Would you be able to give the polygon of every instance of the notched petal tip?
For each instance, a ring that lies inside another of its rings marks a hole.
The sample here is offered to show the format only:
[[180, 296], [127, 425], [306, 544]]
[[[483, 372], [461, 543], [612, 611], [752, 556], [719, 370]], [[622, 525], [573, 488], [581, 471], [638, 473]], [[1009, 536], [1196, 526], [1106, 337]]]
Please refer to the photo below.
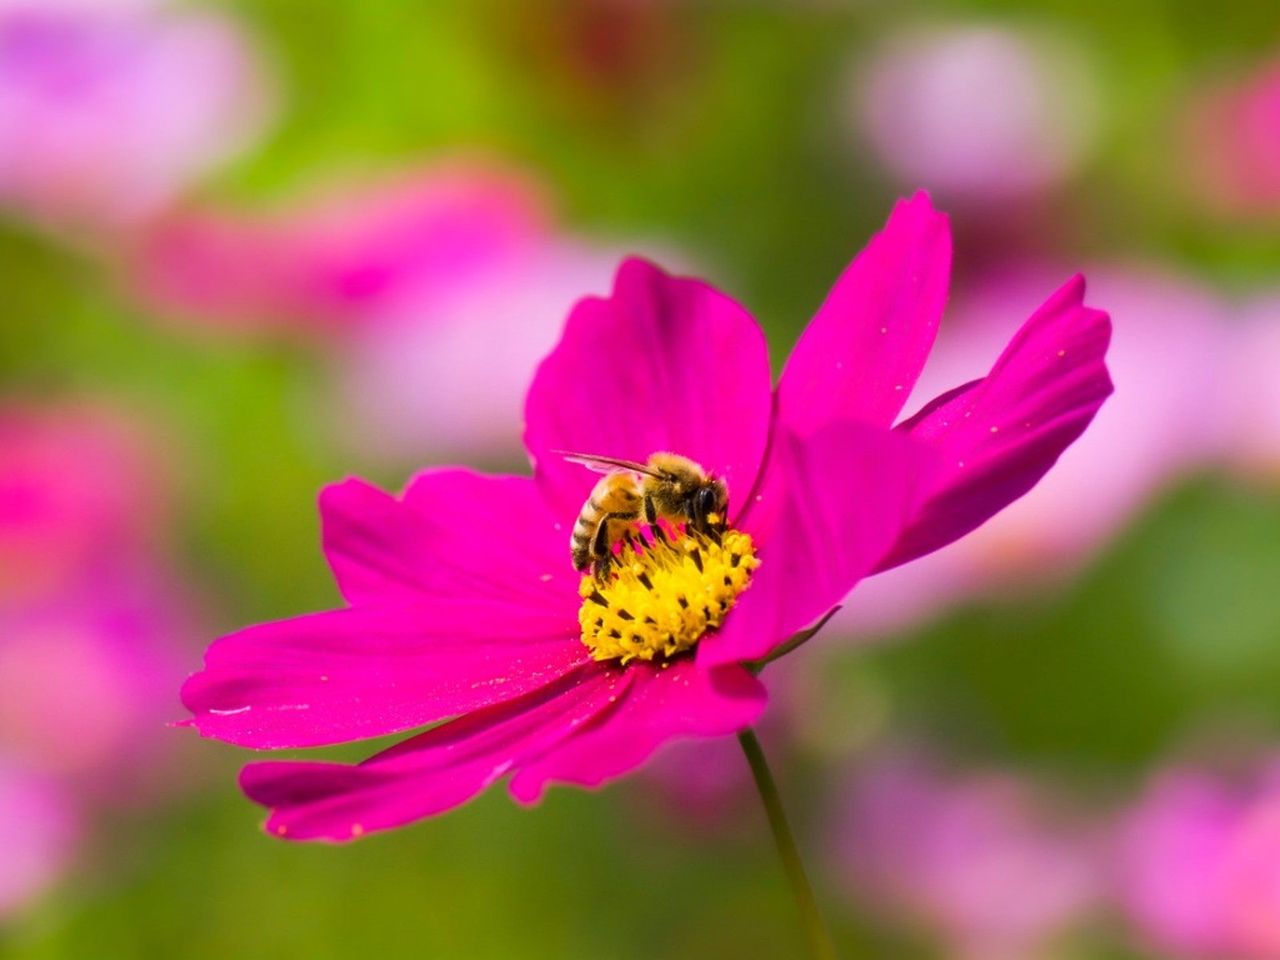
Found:
[[949, 215], [944, 211], [940, 210], [933, 204], [930, 192], [925, 188], [919, 188], [908, 197], [900, 197], [895, 203], [894, 212], [902, 211], [920, 215], [932, 216], [949, 225]]
[[540, 780], [522, 777], [518, 773], [509, 779], [507, 786], [508, 793], [515, 802], [525, 807], [532, 807], [540, 804], [551, 784], [550, 780]]
[[652, 279], [662, 280], [675, 279], [672, 275], [651, 259], [637, 254], [630, 254], [621, 259], [615, 272], [612, 290], [615, 297], [619, 296], [624, 288], [634, 281]]
[[986, 377], [937, 397], [898, 428], [931, 444], [941, 455], [918, 513], [880, 569], [887, 569], [936, 550], [959, 538], [1029, 491], [1088, 426], [1114, 387], [1105, 361], [1113, 330], [1108, 312], [1084, 304], [1086, 284], [1083, 274], [1076, 274], [1059, 287], [1015, 334]]
[[934, 208], [927, 194], [920, 192], [896, 203], [886, 222], [841, 274], [789, 356], [778, 387], [779, 418], [797, 430], [814, 430], [827, 423], [849, 418], [887, 427], [895, 420], [918, 378], [934, 341], [949, 289], [952, 249], [949, 217]]
[[374, 495], [385, 497], [390, 495], [362, 478], [352, 475], [325, 485], [317, 495], [317, 505], [322, 514], [328, 510], [340, 510], [349, 504], [352, 497], [359, 498]]

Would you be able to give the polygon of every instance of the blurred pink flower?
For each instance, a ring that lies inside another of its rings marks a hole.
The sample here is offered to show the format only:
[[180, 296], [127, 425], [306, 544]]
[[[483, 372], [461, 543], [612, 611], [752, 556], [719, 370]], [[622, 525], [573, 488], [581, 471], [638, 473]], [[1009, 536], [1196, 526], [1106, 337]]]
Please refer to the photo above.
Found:
[[193, 631], [190, 614], [176, 588], [118, 572], [113, 578], [95, 577], [88, 583], [67, 585], [59, 596], [43, 603], [14, 607], [0, 604], [0, 755], [26, 769], [74, 785], [81, 800], [131, 803], [149, 798], [148, 769], [157, 764], [172, 740], [164, 728], [177, 703], [171, 690], [182, 674], [182, 640]]
[[360, 451], [382, 457], [518, 454], [521, 408], [525, 388], [539, 359], [552, 347], [573, 304], [586, 293], [607, 289], [618, 254], [577, 240], [555, 227], [545, 190], [533, 178], [487, 159], [453, 158], [373, 184], [328, 185], [322, 194], [277, 214], [252, 218], [186, 210], [156, 224], [137, 253], [135, 285], [150, 304], [217, 330], [279, 330], [330, 338], [338, 388], [331, 418]]
[[919, 28], [892, 37], [854, 70], [851, 115], [886, 167], [902, 182], [920, 184], [950, 199], [990, 201], [1022, 196], [1059, 182], [1070, 174], [1089, 150], [1096, 133], [1099, 99], [1083, 53], [1059, 37], [999, 25]]
[[1274, 767], [1239, 781], [1192, 769], [1172, 769], [1155, 779], [1125, 820], [1119, 874], [1122, 897], [1139, 936], [1164, 954], [1200, 960], [1274, 960], [1280, 952], [1280, 771]]
[[79, 827], [76, 813], [68, 792], [53, 782], [6, 764], [0, 755], [0, 852], [0, 923], [32, 903], [59, 879], [74, 855]]
[[1184, 155], [1189, 159], [1193, 181], [1208, 204], [1223, 213], [1247, 218], [1276, 216], [1280, 211], [1280, 60], [1261, 67], [1254, 75], [1232, 84], [1226, 84], [1197, 98], [1192, 104], [1186, 122]]
[[268, 99], [262, 67], [236, 24], [222, 15], [129, 0], [87, 3], [5, 0], [0, 5], [0, 203], [45, 224], [101, 230], [128, 225], [164, 206], [196, 179], [247, 145], [264, 125]]
[[[153, 799], [163, 780], [156, 772], [172, 741], [164, 724], [173, 711], [172, 688], [181, 675], [181, 640], [192, 632], [192, 613], [184, 592], [173, 583], [155, 537], [165, 502], [165, 480], [143, 430], [109, 407], [80, 402], [46, 409], [11, 402], [0, 408], [0, 852], [0, 911], [33, 895], [60, 872], [71, 852], [69, 838], [73, 821], [89, 820], [100, 805], [128, 806]], [[22, 835], [11, 839], [5, 828], [16, 825]]]
[[340, 384], [338, 417], [351, 441], [363, 451], [384, 457], [421, 458], [427, 450], [434, 459], [467, 453], [477, 457], [519, 456], [524, 395], [538, 363], [554, 345], [574, 304], [585, 294], [608, 290], [618, 256], [566, 240], [550, 238], [535, 248], [518, 251], [465, 280], [417, 288], [383, 311], [341, 356], [338, 373]]
[[133, 256], [133, 283], [143, 299], [159, 309], [215, 329], [291, 329], [310, 336], [336, 330], [361, 327], [412, 292], [428, 313], [436, 298], [446, 298], [514, 258], [543, 245], [548, 229], [547, 201], [539, 184], [521, 173], [480, 158], [456, 158], [370, 183], [332, 184], [276, 213], [248, 215], [196, 208], [178, 209], [149, 227]]
[[26, 403], [0, 405], [0, 604], [20, 596], [49, 595], [89, 573], [114, 568], [149, 540], [166, 502], [162, 472], [143, 435], [120, 412], [101, 406], [81, 404], [42, 410]]
[[1273, 292], [1243, 306], [1238, 312], [1237, 322], [1233, 330], [1227, 366], [1222, 378], [1225, 407], [1218, 416], [1223, 426], [1223, 450], [1228, 462], [1244, 473], [1274, 482], [1280, 480], [1280, 293]]
[[840, 810], [838, 851], [853, 890], [908, 924], [915, 925], [950, 949], [950, 955], [973, 960], [1020, 960], [1051, 955], [1053, 944], [1081, 923], [1097, 902], [1101, 887], [1100, 845], [1092, 827], [1054, 810], [1032, 785], [1002, 773], [947, 777], [921, 760], [898, 758], [877, 761], [860, 771]]
[[1266, 797], [1255, 805], [1243, 822], [1229, 855], [1226, 867], [1228, 911], [1227, 915], [1242, 955], [1251, 960], [1272, 960], [1280, 955], [1280, 784], [1272, 783]]
[[[868, 634], [895, 630], [927, 619], [949, 604], [986, 596], [1008, 596], [1070, 576], [1095, 556], [1151, 499], [1179, 477], [1212, 461], [1223, 449], [1224, 422], [1219, 403], [1233, 335], [1227, 306], [1187, 279], [1150, 267], [1091, 269], [1091, 287], [1113, 309], [1114, 329], [1108, 364], [1121, 388], [1092, 426], [1037, 488], [952, 548], [870, 581], [854, 596], [833, 625]], [[977, 377], [1002, 328], [1035, 301], [1035, 291], [1056, 271], [1043, 265], [1022, 265], [990, 276], [963, 296], [939, 332], [935, 356], [917, 388], [916, 397], [927, 396], [943, 384]], [[1248, 402], [1255, 418], [1267, 417], [1261, 393], [1251, 393]], [[1260, 367], [1267, 361], [1251, 357]]]

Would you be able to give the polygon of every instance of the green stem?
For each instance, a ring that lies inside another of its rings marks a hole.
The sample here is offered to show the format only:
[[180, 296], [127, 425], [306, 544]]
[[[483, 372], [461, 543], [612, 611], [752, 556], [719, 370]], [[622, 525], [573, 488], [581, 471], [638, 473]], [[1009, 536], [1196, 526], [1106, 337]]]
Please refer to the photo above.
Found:
[[838, 960], [833, 942], [823, 922], [781, 802], [778, 791], [763, 751], [754, 731], [747, 729], [739, 734], [739, 740], [750, 767], [767, 816], [780, 858], [792, 888], [812, 957], [816, 960]]

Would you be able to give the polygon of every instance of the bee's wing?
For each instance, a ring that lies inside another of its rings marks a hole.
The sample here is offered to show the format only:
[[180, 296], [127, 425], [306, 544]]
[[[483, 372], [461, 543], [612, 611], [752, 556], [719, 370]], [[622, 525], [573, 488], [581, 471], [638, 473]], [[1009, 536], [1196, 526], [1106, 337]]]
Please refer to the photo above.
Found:
[[585, 466], [597, 473], [608, 474], [621, 470], [626, 470], [649, 476], [658, 476], [658, 474], [646, 465], [632, 460], [564, 451], [552, 451], [562, 455], [567, 461]]

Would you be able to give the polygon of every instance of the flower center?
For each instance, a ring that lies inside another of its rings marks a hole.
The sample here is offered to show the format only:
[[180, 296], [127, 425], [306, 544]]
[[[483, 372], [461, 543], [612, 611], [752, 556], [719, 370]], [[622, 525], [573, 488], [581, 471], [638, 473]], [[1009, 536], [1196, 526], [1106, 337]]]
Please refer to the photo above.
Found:
[[648, 661], [671, 657], [691, 649], [707, 631], [720, 627], [759, 564], [751, 537], [737, 530], [728, 529], [708, 534], [685, 530], [639, 542], [629, 538], [603, 577], [583, 576], [579, 591], [583, 600], [579, 613], [582, 640], [597, 661], [618, 659], [623, 665], [635, 659]]

